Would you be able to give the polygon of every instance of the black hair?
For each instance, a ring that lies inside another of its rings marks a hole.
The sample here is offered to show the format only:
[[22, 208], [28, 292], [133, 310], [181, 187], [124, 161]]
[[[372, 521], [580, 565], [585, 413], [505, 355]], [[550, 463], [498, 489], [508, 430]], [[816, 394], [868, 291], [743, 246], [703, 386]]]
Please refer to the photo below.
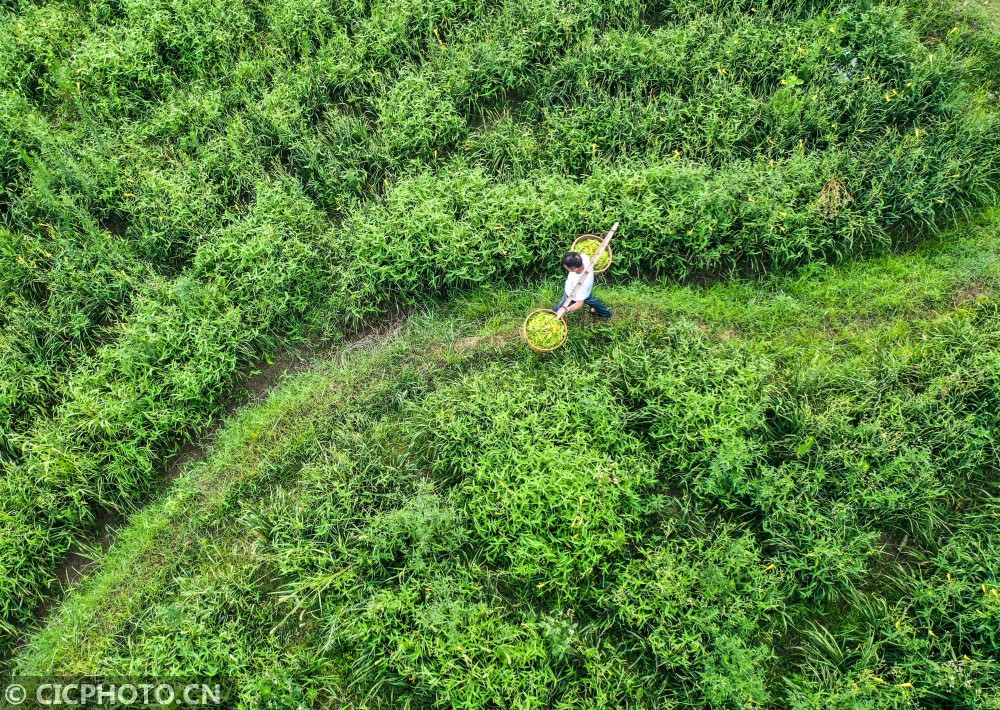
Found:
[[574, 269], [583, 265], [583, 259], [581, 254], [573, 251], [568, 251], [562, 259], [562, 265], [568, 269]]

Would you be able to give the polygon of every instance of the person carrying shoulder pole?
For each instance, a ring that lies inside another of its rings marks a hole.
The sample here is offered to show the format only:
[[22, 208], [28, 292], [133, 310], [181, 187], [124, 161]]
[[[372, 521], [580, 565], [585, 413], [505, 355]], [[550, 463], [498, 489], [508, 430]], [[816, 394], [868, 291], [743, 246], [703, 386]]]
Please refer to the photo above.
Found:
[[[590, 268], [590, 259], [584, 254], [571, 251], [565, 254], [562, 260], [562, 267], [568, 272], [563, 297], [560, 301], [552, 310], [561, 317], [565, 312], [574, 312], [586, 305], [590, 307], [591, 314], [604, 318], [610, 318], [613, 312], [598, 298], [592, 294], [595, 278], [595, 272]], [[569, 300], [572, 293], [575, 300]], [[579, 291], [574, 292], [579, 283]]]

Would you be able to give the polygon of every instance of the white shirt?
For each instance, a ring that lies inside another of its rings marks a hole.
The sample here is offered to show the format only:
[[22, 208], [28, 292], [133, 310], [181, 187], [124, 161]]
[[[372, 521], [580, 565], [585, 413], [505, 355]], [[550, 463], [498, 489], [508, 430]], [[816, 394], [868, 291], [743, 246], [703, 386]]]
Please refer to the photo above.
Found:
[[[587, 271], [590, 265], [590, 260], [587, 255], [581, 254], [583, 261], [583, 265], [585, 270], [583, 274], [578, 274], [572, 271], [568, 272], [565, 287], [565, 295], [568, 297], [572, 296], [574, 301], [580, 301], [584, 300], [590, 296], [593, 288], [595, 278], [595, 274], [593, 270]], [[582, 278], [583, 283], [574, 297], [573, 291]]]

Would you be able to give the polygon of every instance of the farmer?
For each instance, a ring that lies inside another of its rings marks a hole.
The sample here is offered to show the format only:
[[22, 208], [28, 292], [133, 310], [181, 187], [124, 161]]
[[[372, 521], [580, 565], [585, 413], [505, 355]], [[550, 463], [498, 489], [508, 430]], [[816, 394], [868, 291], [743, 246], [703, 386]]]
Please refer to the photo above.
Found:
[[[553, 310], [561, 317], [566, 312], [574, 312], [586, 305], [590, 307], [590, 313], [602, 318], [610, 318], [613, 312], [598, 298], [592, 294], [595, 277], [595, 273], [590, 267], [590, 259], [584, 254], [571, 251], [565, 254], [561, 262], [563, 267], [568, 273], [564, 289], [564, 296]], [[574, 295], [574, 290], [581, 281], [580, 288]], [[569, 300], [572, 294], [575, 300]]]

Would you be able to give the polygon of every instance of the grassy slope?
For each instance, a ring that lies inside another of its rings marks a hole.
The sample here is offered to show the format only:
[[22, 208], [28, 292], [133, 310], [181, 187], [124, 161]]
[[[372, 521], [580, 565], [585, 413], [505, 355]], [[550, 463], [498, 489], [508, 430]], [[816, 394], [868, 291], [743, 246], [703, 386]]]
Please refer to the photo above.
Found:
[[[102, 512], [140, 506], [185, 437], [210, 425], [240, 374], [322, 310], [332, 338], [396, 305], [421, 305], [484, 283], [513, 282], [543, 274], [568, 235], [622, 220], [622, 265], [677, 276], [736, 267], [767, 271], [897, 243], [991, 198], [1000, 164], [1000, 121], [986, 95], [997, 84], [999, 42], [974, 18], [912, 0], [837, 6], [810, 0], [730, 3], [575, 0], [316, 2], [297, 0], [94, 0], [87, 2], [19, 3], [2, 17], [0, 57], [0, 299], [0, 623], [0, 656], [15, 642], [76, 536], [93, 530]], [[834, 220], [814, 208], [822, 186], [836, 172], [854, 196]]]
[[227, 424], [208, 459], [188, 468], [165, 499], [135, 517], [95, 573], [72, 595], [17, 660], [22, 672], [218, 672], [238, 676], [246, 702], [277, 707], [341, 699], [378, 705], [390, 698], [453, 704], [618, 706], [623, 702], [793, 703], [806, 707], [894, 707], [916, 700], [985, 707], [1000, 704], [998, 560], [998, 381], [1000, 216], [995, 215], [961, 237], [949, 236], [912, 253], [835, 267], [811, 267], [782, 278], [699, 287], [641, 285], [604, 289], [618, 316], [609, 324], [573, 324], [570, 345], [550, 358], [531, 356], [508, 329], [521, 313], [555, 295], [550, 289], [471, 298], [445, 312], [414, 318], [398, 339], [291, 380], [264, 405], [245, 410]]

